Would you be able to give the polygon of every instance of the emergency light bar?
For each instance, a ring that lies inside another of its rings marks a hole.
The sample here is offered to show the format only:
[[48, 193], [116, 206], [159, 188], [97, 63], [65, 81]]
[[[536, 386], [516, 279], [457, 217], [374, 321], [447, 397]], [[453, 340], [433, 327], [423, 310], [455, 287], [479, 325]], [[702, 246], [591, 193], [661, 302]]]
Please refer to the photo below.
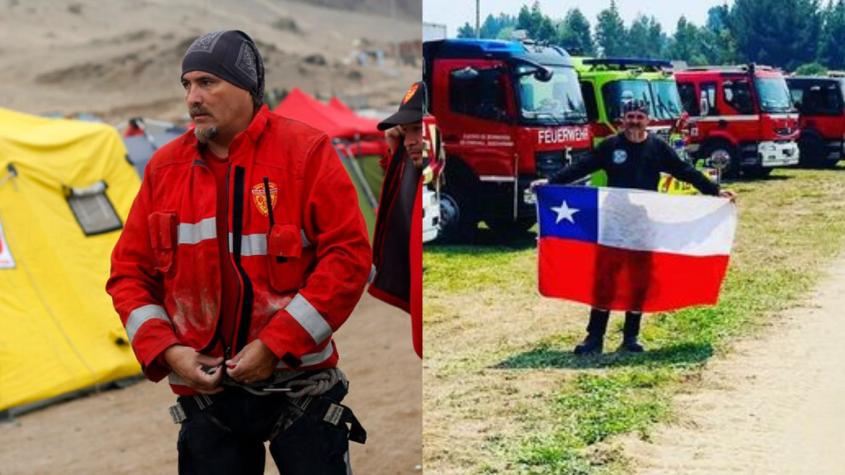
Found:
[[754, 72], [755, 70], [770, 71], [776, 71], [777, 69], [770, 66], [753, 63], [750, 63], [746, 65], [708, 65], [688, 67], [685, 71], [708, 71], [733, 72]]
[[635, 66], [658, 68], [672, 68], [672, 62], [665, 60], [642, 58], [592, 58], [583, 60], [583, 64], [588, 65], [601, 65], [627, 67], [637, 67]]
[[478, 52], [487, 53], [510, 53], [515, 54], [524, 53], [525, 49], [521, 43], [512, 41], [494, 40], [466, 39], [453, 39], [448, 41], [452, 44], [452, 47], [459, 46], [463, 46], [469, 48], [476, 48]]

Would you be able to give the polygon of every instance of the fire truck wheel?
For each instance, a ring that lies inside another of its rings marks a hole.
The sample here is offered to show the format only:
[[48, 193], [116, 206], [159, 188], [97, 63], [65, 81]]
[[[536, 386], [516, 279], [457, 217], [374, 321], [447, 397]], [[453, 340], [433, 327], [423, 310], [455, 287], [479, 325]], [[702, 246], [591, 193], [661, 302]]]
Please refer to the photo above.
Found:
[[721, 176], [724, 178], [737, 178], [740, 172], [739, 161], [739, 153], [738, 149], [728, 142], [723, 140], [715, 140], [706, 144], [703, 148], [701, 156], [709, 162], [714, 160], [719, 160], [723, 157], [727, 156], [727, 167], [722, 170]]
[[493, 231], [507, 239], [524, 236], [531, 227], [536, 223], [535, 219], [524, 219], [516, 221], [508, 220], [504, 220], [486, 219], [485, 222]]
[[840, 158], [835, 158], [837, 159], [830, 159], [825, 162], [824, 167], [827, 168], [837, 168]]
[[798, 141], [800, 157], [800, 166], [810, 168], [819, 168], [829, 166], [826, 159], [827, 151], [826, 145], [822, 139], [815, 133], [811, 131], [803, 131]]
[[453, 244], [470, 243], [474, 239], [479, 220], [476, 214], [466, 205], [466, 201], [457, 198], [445, 192], [441, 192], [441, 229], [438, 235], [437, 242], [445, 244]]
[[441, 193], [441, 229], [436, 242], [443, 243], [469, 243], [473, 241], [477, 230], [479, 219], [476, 196], [478, 184], [473, 174], [456, 158], [447, 162], [446, 178], [448, 185]]

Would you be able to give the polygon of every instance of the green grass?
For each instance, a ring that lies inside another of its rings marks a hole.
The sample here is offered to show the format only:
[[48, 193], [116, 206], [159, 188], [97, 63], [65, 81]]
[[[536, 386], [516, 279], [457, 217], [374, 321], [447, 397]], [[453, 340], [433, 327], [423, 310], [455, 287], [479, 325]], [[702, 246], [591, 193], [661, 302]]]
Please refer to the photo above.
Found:
[[[777, 311], [795, 304], [818, 280], [825, 265], [841, 251], [845, 232], [845, 169], [827, 171], [777, 170], [772, 179], [732, 185], [739, 193], [740, 222], [730, 267], [718, 305], [647, 316], [642, 337], [651, 351], [641, 355], [606, 354], [598, 357], [574, 358], [569, 349], [583, 336], [586, 308], [542, 299], [536, 292], [536, 251], [531, 240], [509, 247], [435, 247], [425, 250], [426, 386], [426, 433], [426, 470], [435, 473], [622, 473], [626, 468], [624, 455], [600, 444], [616, 434], [634, 433], [646, 439], [653, 424], [672, 418], [672, 396], [680, 390], [692, 389], [709, 357], [729, 350], [731, 341], [757, 332]], [[468, 438], [468, 447], [453, 447], [444, 441], [458, 430], [446, 423], [482, 426], [484, 435]], [[503, 407], [501, 394], [483, 394], [491, 388], [510, 388], [523, 398]], [[617, 344], [614, 333], [609, 331], [606, 347]], [[450, 401], [447, 407], [434, 406], [439, 401]], [[472, 393], [472, 402], [463, 398]]]

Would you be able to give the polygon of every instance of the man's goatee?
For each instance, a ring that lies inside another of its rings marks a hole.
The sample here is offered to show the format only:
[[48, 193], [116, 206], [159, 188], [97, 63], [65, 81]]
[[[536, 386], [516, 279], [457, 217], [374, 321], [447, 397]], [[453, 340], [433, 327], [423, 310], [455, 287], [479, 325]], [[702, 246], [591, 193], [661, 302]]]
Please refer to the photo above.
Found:
[[207, 143], [215, 137], [217, 136], [218, 130], [216, 126], [212, 126], [204, 128], [197, 127], [194, 129], [194, 133], [199, 142], [205, 144]]

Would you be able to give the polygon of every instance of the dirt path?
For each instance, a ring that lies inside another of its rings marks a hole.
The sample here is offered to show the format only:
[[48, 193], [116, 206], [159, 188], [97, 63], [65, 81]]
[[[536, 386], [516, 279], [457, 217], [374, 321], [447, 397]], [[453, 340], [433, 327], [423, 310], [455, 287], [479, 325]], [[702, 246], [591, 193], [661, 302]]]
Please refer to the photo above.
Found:
[[[176, 472], [176, 436], [179, 428], [171, 422], [166, 410], [175, 398], [166, 385], [143, 382], [121, 390], [108, 391], [57, 405], [18, 417], [13, 423], [0, 423], [0, 475], [69, 473], [74, 474], [147, 474]], [[341, 366], [351, 381], [350, 395], [345, 399], [369, 432], [367, 445], [351, 444], [352, 464], [355, 473], [387, 475], [417, 473], [421, 458], [421, 365], [411, 346], [409, 317], [373, 298], [365, 297], [336, 338], [341, 354]], [[269, 457], [266, 473], [277, 473]]]
[[699, 387], [692, 393], [676, 397], [678, 420], [655, 431], [648, 442], [630, 438], [623, 441], [626, 455], [632, 458], [632, 466], [643, 474], [712, 474], [731, 473], [754, 474], [845, 474], [845, 368], [845, 291], [845, 259], [839, 259], [829, 268], [829, 274], [808, 298], [797, 307], [772, 316], [772, 328], [765, 329], [758, 338], [738, 343], [729, 356], [710, 362]]

